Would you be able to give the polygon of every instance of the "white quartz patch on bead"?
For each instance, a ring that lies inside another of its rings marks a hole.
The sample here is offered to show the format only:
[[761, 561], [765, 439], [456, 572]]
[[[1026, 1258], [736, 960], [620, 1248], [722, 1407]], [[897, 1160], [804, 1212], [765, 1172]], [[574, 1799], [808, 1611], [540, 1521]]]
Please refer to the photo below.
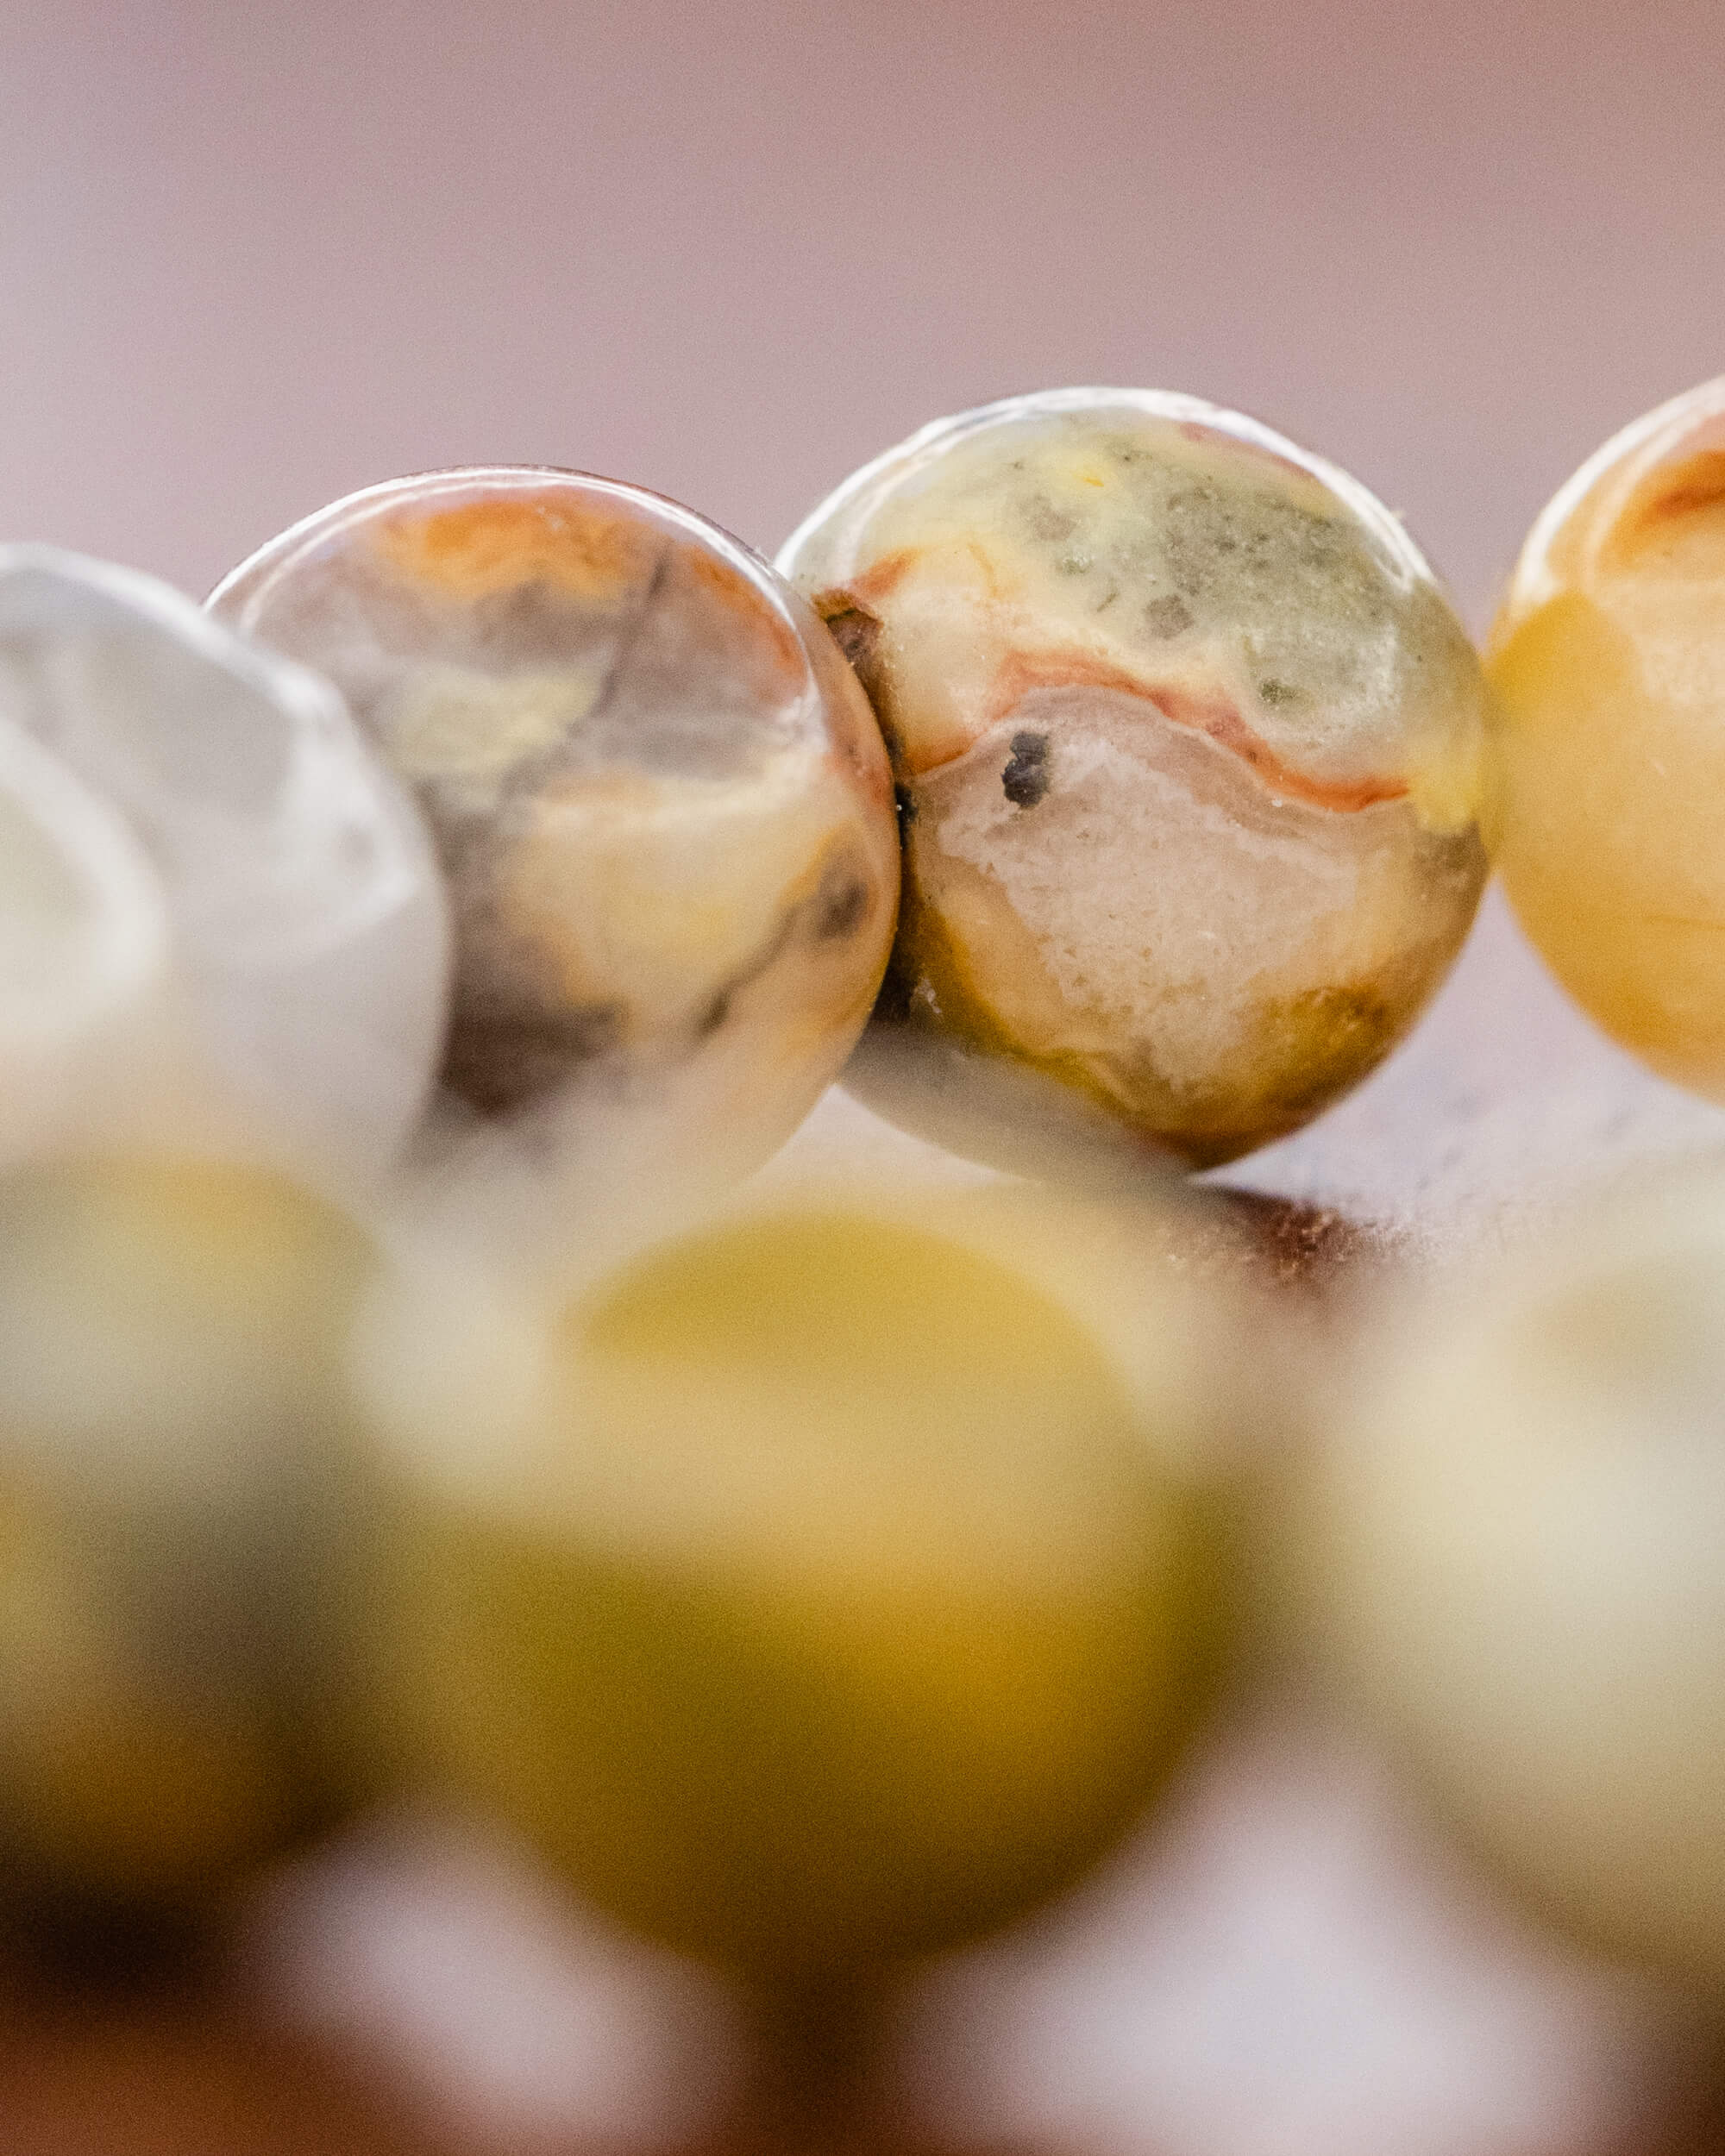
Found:
[[[344, 1178], [374, 1179], [387, 1169], [418, 1118], [442, 1047], [447, 996], [448, 931], [442, 888], [415, 809], [367, 749], [332, 686], [212, 620], [195, 603], [153, 579], [46, 547], [0, 547], [0, 812], [7, 841], [0, 872], [0, 1093], [30, 1087], [34, 1040], [55, 1037], [64, 1063], [75, 1035], [89, 1035], [88, 1053], [62, 1107], [41, 1118], [60, 1139], [213, 1144], [296, 1159]], [[129, 1008], [118, 1033], [94, 1024], [108, 1006]]]

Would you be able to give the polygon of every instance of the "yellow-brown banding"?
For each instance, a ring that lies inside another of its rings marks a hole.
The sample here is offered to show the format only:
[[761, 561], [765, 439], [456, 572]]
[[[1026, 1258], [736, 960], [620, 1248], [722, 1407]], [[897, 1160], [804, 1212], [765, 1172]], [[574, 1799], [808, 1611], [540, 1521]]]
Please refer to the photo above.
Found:
[[372, 529], [373, 544], [395, 567], [458, 599], [471, 601], [536, 581], [558, 586], [581, 599], [602, 605], [614, 604], [649, 576], [664, 542], [643, 523], [608, 508], [593, 507], [548, 490], [543, 493], [488, 497], [430, 512], [403, 511], [380, 520]]
[[[843, 590], [850, 594], [851, 601], [876, 608], [892, 595], [913, 567], [932, 550], [924, 546], [907, 546], [886, 553], [851, 577]], [[964, 542], [963, 549], [978, 566], [981, 583], [989, 597], [997, 599], [1005, 596], [1000, 576], [987, 548], [975, 540]], [[836, 594], [822, 594], [822, 605]]]
[[1725, 448], [1709, 448], [1685, 455], [1681, 461], [1662, 467], [1653, 474], [1622, 517], [1610, 542], [1612, 552], [1625, 555], [1634, 554], [1642, 541], [1659, 537], [1667, 527], [1703, 512], [1725, 511]]
[[[1377, 804], [1405, 798], [1409, 789], [1405, 780], [1371, 774], [1357, 780], [1327, 779], [1295, 770], [1255, 733], [1226, 697], [1204, 697], [1176, 685], [1150, 685], [1121, 668], [1081, 652], [1011, 653], [998, 669], [985, 708], [984, 730], [1008, 718], [1026, 695], [1037, 690], [1097, 687], [1127, 695], [1149, 705], [1171, 724], [1202, 733], [1248, 765], [1270, 793], [1333, 812], [1354, 812]], [[920, 764], [912, 755], [908, 768], [919, 776], [954, 759], [950, 755]]]

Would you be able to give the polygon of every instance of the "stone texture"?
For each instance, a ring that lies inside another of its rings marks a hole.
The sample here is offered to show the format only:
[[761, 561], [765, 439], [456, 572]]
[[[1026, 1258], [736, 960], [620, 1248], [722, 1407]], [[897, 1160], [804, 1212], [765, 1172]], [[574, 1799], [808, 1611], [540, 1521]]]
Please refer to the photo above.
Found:
[[[880, 1019], [936, 1056], [871, 1055], [867, 1097], [954, 1142], [955, 1059], [1007, 1059], [1098, 1109], [1138, 1144], [1200, 1166], [1224, 1161], [1298, 1127], [1371, 1069], [1404, 1033], [1461, 943], [1485, 874], [1472, 814], [1482, 692], [1472, 648], [1423, 561], [1395, 519], [1350, 478], [1240, 416], [1164, 393], [1087, 389], [1018, 398], [933, 425], [850, 479], [786, 544], [779, 566], [831, 623], [869, 688], [893, 753], [906, 841], [901, 927]], [[997, 1156], [1015, 1147], [982, 1083], [969, 1144]]]
[[389, 761], [416, 789], [436, 836], [453, 897], [459, 939], [453, 1023], [443, 1075], [453, 1122], [467, 1128], [474, 1158], [532, 1163], [540, 1187], [571, 1177], [588, 1201], [625, 1151], [644, 1177], [672, 1157], [705, 1179], [754, 1166], [790, 1133], [844, 1062], [873, 1004], [893, 930], [899, 863], [888, 764], [865, 699], [821, 626], [764, 565], [701, 518], [640, 490], [568, 473], [499, 469], [434, 474], [386, 485], [336, 505], [266, 547], [212, 595], [214, 612], [329, 674]]

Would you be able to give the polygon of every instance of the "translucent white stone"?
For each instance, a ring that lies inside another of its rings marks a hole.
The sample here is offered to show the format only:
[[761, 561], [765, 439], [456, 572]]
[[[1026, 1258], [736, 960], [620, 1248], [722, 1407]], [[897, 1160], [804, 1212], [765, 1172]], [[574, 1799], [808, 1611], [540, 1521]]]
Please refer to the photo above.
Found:
[[42, 547], [0, 548], [0, 1145], [150, 1139], [292, 1158], [348, 1180], [384, 1172], [417, 1121], [442, 1049], [447, 996], [448, 929], [442, 886], [417, 813], [365, 746], [332, 686], [214, 622], [191, 600], [149, 578]]

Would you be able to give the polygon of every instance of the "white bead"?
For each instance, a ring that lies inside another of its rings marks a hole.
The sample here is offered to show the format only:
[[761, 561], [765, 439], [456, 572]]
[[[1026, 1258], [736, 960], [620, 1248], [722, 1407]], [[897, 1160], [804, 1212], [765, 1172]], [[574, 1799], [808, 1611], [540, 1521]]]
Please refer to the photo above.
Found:
[[[152, 579], [44, 547], [0, 548], [0, 718], [41, 746], [12, 739], [0, 768], [23, 823], [49, 843], [89, 913], [87, 962], [46, 994], [66, 1040], [100, 968], [111, 1001], [130, 981], [134, 1008], [122, 1052], [112, 1028], [91, 1055], [57, 1135], [66, 1143], [129, 1138], [254, 1152], [346, 1179], [373, 1180], [387, 1169], [417, 1119], [441, 1052], [447, 998], [448, 929], [442, 887], [417, 812], [364, 745], [334, 687], [214, 621], [190, 599]], [[56, 903], [41, 876], [5, 897], [7, 939], [48, 934]], [[0, 1051], [1, 1093], [25, 1083], [27, 1025], [9, 1010]]]

